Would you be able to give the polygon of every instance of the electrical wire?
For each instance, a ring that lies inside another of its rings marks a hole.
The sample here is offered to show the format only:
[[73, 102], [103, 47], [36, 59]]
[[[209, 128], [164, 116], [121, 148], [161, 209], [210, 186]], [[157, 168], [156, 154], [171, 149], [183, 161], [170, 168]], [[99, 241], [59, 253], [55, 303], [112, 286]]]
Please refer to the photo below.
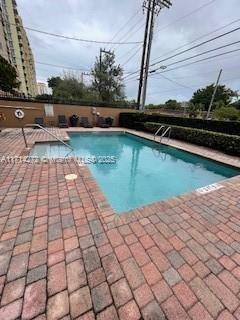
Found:
[[[224, 33], [212, 38], [198, 44], [192, 47], [182, 51], [176, 54], [166, 58], [154, 63], [150, 64], [150, 67], [158, 64], [173, 58], [189, 51], [197, 48], [201, 46], [216, 40], [228, 35], [237, 31], [240, 30], [240, 27], [237, 27], [225, 33]], [[136, 74], [141, 70], [137, 70], [131, 75]], [[129, 74], [126, 78], [130, 76]]]
[[[120, 42], [103, 41], [86, 39], [79, 38], [67, 36], [62, 35], [45, 31], [33, 28], [28, 27], [20, 26], [22, 29], [25, 29], [34, 32], [50, 36], [64, 39], [69, 40], [77, 41], [82, 42], [91, 43], [102, 44], [119, 45], [128, 45], [139, 44], [143, 42], [141, 41], [123, 42], [118, 41]], [[7, 22], [11, 25], [15, 25], [13, 26], [19, 27], [19, 26], [13, 23], [11, 23]]]
[[150, 64], [150, 66], [154, 66], [158, 64], [168, 60], [185, 53], [197, 48], [201, 46], [216, 40], [226, 36], [230, 34], [240, 30], [240, 27], [238, 27], [236, 28], [231, 30], [225, 33], [224, 33], [212, 38], [198, 44], [194, 46], [184, 50], [178, 53], [164, 59], [160, 60], [157, 62]]
[[[194, 55], [190, 57], [185, 58], [181, 60], [171, 63], [163, 67], [165, 67], [166, 68], [173, 65], [195, 58], [199, 56], [201, 56], [205, 54], [207, 54], [211, 52], [219, 50], [233, 45], [240, 43], [240, 39], [239, 41], [237, 41], [224, 45], [221, 46], [213, 49], [208, 50], [198, 54]], [[160, 67], [154, 70], [150, 70], [149, 73], [154, 73], [158, 70], [162, 69], [162, 67]]]
[[[155, 77], [157, 75], [168, 72], [176, 70], [182, 68], [192, 65], [196, 64], [197, 63], [207, 61], [216, 58], [226, 55], [236, 52], [240, 51], [240, 48], [229, 51], [225, 52], [224, 52], [220, 54], [215, 55], [198, 60], [194, 61], [190, 63], [184, 64], [180, 66], [166, 70], [159, 72], [154, 73], [149, 75], [149, 77]], [[130, 78], [124, 81], [127, 82], [138, 81], [139, 79], [135, 76], [132, 78]], [[229, 57], [224, 57], [227, 58], [231, 58]]]
[[240, 21], [240, 19], [235, 19], [237, 20], [232, 21], [229, 23], [212, 31], [205, 34], [185, 44], [180, 46], [180, 47], [173, 49], [167, 52], [161, 56], [160, 56], [156, 58], [152, 59], [152, 61], [155, 61], [167, 55], [177, 51], [203, 38], [216, 32], [226, 28], [227, 27], [236, 23]]
[[192, 90], [194, 89], [186, 85], [182, 84], [178, 82], [163, 75], [160, 75], [161, 77], [169, 81], [182, 87], [188, 89]]
[[179, 69], [183, 67], [190, 66], [188, 65], [193, 65], [193, 64], [205, 61], [218, 57], [225, 55], [230, 54], [234, 52], [240, 51], [240, 48], [237, 49], [236, 49], [229, 51], [225, 52], [212, 56], [205, 58], [189, 63], [170, 69], [160, 72], [153, 73], [155, 74], [153, 75], [158, 74], [169, 72], [174, 70]]
[[141, 10], [138, 10], [137, 12], [130, 17], [127, 21], [127, 22], [124, 23], [114, 35], [111, 39], [110, 41], [112, 42], [119, 34], [124, 28], [125, 30], [125, 28], [128, 24], [130, 22], [136, 17]]
[[176, 23], [177, 23], [182, 20], [194, 14], [199, 11], [215, 2], [217, 0], [211, 0], [211, 1], [195, 9], [187, 14], [183, 16], [181, 16], [181, 17], [166, 25], [157, 30], [157, 31], [161, 31]]

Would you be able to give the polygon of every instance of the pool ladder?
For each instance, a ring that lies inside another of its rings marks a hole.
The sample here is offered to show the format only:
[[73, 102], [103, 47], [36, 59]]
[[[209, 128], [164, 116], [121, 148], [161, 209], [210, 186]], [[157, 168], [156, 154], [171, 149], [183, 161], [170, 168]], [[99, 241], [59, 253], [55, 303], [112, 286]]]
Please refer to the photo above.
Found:
[[161, 143], [163, 138], [168, 134], [168, 138], [167, 142], [169, 141], [171, 134], [171, 130], [173, 129], [169, 126], [161, 125], [157, 131], [155, 132], [154, 137], [154, 141], [156, 141], [156, 138], [158, 134], [162, 131], [162, 133], [160, 137], [159, 143]]

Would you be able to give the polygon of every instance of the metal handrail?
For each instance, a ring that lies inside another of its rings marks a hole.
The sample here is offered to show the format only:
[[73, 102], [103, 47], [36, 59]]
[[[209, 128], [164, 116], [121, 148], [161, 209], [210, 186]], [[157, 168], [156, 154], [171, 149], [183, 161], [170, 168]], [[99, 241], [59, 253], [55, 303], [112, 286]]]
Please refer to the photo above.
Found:
[[160, 141], [161, 144], [162, 140], [169, 131], [168, 137], [168, 140], [166, 141], [169, 141], [171, 133], [172, 128], [169, 126], [163, 133], [161, 136]]
[[166, 127], [163, 125], [162, 124], [156, 132], [155, 131], [154, 138], [154, 142], [156, 139], [156, 137], [160, 131], [164, 128]]
[[48, 130], [42, 126], [38, 124], [26, 124], [22, 129], [23, 134], [26, 147], [27, 149], [28, 147], [28, 146], [24, 130], [24, 127], [37, 127], [41, 129], [56, 139], [60, 142], [67, 147], [71, 149], [71, 151], [75, 151], [74, 150], [69, 144], [65, 143], [62, 139], [58, 138], [55, 134], [52, 133]]

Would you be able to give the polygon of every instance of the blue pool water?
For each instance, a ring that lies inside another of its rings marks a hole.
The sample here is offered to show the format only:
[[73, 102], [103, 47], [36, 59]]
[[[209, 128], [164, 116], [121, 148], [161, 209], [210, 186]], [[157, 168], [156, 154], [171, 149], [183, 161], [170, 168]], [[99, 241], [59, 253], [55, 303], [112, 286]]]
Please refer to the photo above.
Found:
[[[116, 163], [108, 164], [89, 164], [89, 167], [113, 209], [119, 213], [164, 199], [167, 199], [193, 190], [240, 174], [240, 170], [197, 156], [191, 154], [171, 147], [161, 145], [129, 134], [107, 133], [75, 133], [70, 135], [70, 143], [73, 148], [76, 156], [113, 156], [117, 158]], [[64, 146], [47, 144], [37, 144], [32, 151], [32, 156], [39, 156], [56, 157], [65, 156], [68, 151]]]

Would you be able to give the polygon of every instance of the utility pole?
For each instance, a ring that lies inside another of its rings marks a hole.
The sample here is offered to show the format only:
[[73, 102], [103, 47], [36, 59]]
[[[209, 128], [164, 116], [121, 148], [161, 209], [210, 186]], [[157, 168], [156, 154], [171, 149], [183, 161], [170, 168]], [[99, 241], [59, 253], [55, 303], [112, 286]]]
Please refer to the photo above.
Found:
[[151, 17], [150, 27], [149, 38], [147, 54], [146, 60], [146, 64], [144, 78], [143, 90], [142, 97], [141, 110], [144, 110], [145, 106], [146, 98], [147, 84], [149, 67], [151, 52], [153, 36], [155, 17], [155, 12], [156, 0], [152, 0]]
[[[145, 106], [147, 88], [147, 84], [151, 54], [152, 43], [153, 39], [155, 16], [157, 16], [163, 8], [170, 8], [172, 5], [171, 0], [145, 0], [143, 4], [143, 8], [147, 8], [147, 14], [145, 34], [146, 40], [144, 36], [144, 41], [143, 50], [141, 70], [139, 83], [138, 100], [137, 106], [139, 110], [144, 110]], [[148, 2], [148, 7], [147, 5]]]
[[109, 51], [111, 50], [108, 51], [104, 49], [100, 48], [99, 64], [100, 65], [99, 67], [100, 71], [100, 75], [99, 82], [100, 80], [99, 87], [99, 92], [101, 96], [102, 80], [102, 75], [101, 77], [102, 73], [102, 54], [104, 53], [109, 55], [113, 55], [113, 52]]
[[[138, 92], [137, 105], [137, 109], [139, 110], [140, 108], [142, 91], [143, 79], [145, 63], [146, 55], [147, 44], [148, 40], [149, 26], [150, 17], [151, 7], [151, 1], [148, 1], [147, 15], [146, 20], [145, 30], [144, 39], [142, 56], [141, 67], [140, 75]], [[144, 9], [144, 4], [143, 7]]]
[[206, 119], [208, 120], [209, 118], [212, 107], [216, 94], [220, 79], [221, 75], [223, 70], [221, 69], [218, 76], [216, 84], [211, 100], [208, 110]]

